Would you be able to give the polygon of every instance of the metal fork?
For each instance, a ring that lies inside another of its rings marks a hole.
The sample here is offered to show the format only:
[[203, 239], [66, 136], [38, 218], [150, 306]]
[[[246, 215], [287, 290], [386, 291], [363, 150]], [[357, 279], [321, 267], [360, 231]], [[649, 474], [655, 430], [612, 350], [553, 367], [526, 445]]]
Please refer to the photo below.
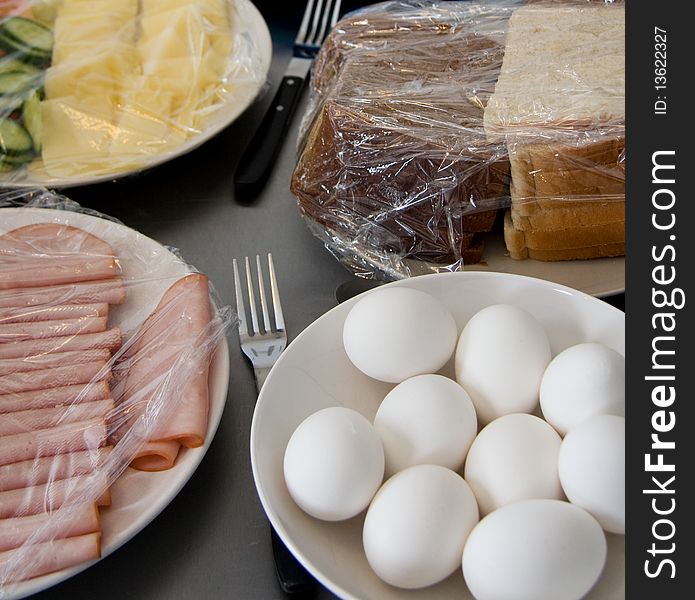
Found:
[[251, 332], [249, 332], [248, 321], [246, 315], [237, 260], [233, 258], [233, 266], [237, 311], [239, 319], [239, 333], [241, 349], [251, 362], [254, 368], [257, 389], [259, 393], [271, 368], [287, 345], [287, 338], [272, 256], [269, 252], [268, 261], [272, 304], [275, 322], [275, 329], [271, 325], [260, 256], [256, 256], [257, 285], [261, 305], [262, 325], [262, 331], [260, 326], [251, 271], [249, 258], [245, 256], [245, 266], [249, 308], [251, 316]]
[[[256, 256], [257, 289], [261, 307], [262, 327], [259, 318], [249, 257], [245, 257], [245, 269], [249, 310], [251, 317], [251, 332], [246, 315], [244, 299], [237, 260], [233, 258], [233, 268], [236, 303], [239, 320], [239, 333], [241, 349], [251, 362], [254, 368], [257, 391], [259, 394], [268, 374], [287, 344], [287, 337], [272, 256], [269, 252], [268, 257], [268, 267], [271, 290], [272, 309], [274, 317], [274, 328], [271, 322], [269, 308], [266, 298], [264, 280], [260, 256]], [[315, 580], [288, 550], [271, 526], [272, 550], [279, 582], [283, 590], [289, 595], [304, 594], [312, 590], [316, 585]]]
[[313, 60], [325, 38], [337, 21], [340, 13], [341, 0], [308, 0], [300, 27], [293, 46], [293, 56], [272, 102], [261, 124], [244, 153], [236, 169], [234, 178], [236, 190], [244, 194], [257, 193], [265, 182], [274, 163], [288, 126], [296, 107]]

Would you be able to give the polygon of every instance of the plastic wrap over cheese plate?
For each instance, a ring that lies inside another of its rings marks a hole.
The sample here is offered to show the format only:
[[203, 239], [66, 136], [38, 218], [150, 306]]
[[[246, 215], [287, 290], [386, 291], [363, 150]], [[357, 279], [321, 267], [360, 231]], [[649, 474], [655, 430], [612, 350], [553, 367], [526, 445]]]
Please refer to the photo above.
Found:
[[233, 320], [231, 309], [220, 305], [206, 276], [185, 263], [174, 251], [115, 221], [90, 212], [51, 192], [34, 191], [27, 206], [7, 207], [7, 194], [0, 210], [0, 598], [21, 598], [64, 580], [106, 556], [139, 532], [173, 499], [199, 465], [218, 427], [226, 400], [229, 372], [226, 332]]
[[233, 122], [256, 97], [265, 84], [273, 50], [267, 25], [250, 0], [8, 0], [0, 3], [0, 184], [6, 187], [65, 187], [99, 182], [141, 171], [191, 151]]

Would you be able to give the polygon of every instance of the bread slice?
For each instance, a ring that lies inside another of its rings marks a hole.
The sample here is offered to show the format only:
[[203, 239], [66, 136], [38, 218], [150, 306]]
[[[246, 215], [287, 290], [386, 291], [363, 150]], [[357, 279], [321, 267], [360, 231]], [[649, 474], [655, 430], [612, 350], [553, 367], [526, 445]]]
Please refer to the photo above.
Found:
[[580, 227], [602, 225], [619, 222], [624, 222], [625, 216], [625, 201], [602, 201], [598, 198], [596, 201], [579, 205], [572, 201], [567, 202], [567, 206], [551, 210], [539, 211], [533, 215], [527, 216], [520, 214], [515, 205], [511, 205], [511, 217], [515, 228], [522, 231], [552, 231]]
[[549, 6], [531, 5], [516, 9], [510, 19], [502, 68], [493, 94], [486, 107], [484, 118], [485, 127], [492, 134], [508, 135], [513, 131], [519, 135], [538, 135], [539, 130], [550, 128], [552, 138], [561, 139], [566, 132], [571, 140], [575, 139], [574, 132], [579, 128], [593, 130], [598, 126], [605, 128], [611, 124], [623, 125], [625, 114], [625, 11], [622, 5]]
[[[511, 210], [506, 210], [504, 220], [504, 239], [511, 258], [519, 260], [530, 258], [543, 261], [577, 260], [604, 257], [622, 256], [625, 252], [624, 237], [624, 223], [612, 224], [608, 226], [599, 226], [558, 230], [551, 232], [535, 232], [530, 235], [526, 232], [515, 228], [512, 221]], [[563, 236], [567, 236], [568, 242], [563, 242]]]

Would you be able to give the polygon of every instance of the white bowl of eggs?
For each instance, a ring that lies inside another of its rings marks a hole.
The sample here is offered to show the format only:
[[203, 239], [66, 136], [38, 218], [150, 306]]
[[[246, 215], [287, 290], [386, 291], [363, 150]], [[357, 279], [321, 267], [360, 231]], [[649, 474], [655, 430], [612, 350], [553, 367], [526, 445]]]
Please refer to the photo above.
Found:
[[624, 313], [591, 296], [554, 283], [511, 274], [466, 272], [423, 276], [388, 284], [345, 302], [318, 319], [291, 343], [271, 372], [258, 399], [251, 430], [252, 467], [258, 494], [270, 521], [290, 550], [323, 585], [342, 598], [533, 599], [624, 598]]

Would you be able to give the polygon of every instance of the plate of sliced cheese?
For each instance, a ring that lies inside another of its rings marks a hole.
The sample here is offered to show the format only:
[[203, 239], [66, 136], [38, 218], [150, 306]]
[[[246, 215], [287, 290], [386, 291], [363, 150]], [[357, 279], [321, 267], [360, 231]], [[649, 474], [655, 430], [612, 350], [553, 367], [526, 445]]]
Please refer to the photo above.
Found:
[[265, 82], [272, 55], [272, 43], [266, 23], [250, 0], [34, 0], [21, 3], [0, 18], [0, 117], [0, 184], [7, 187], [43, 186], [64, 187], [102, 182], [144, 170], [193, 150], [232, 123], [255, 98]]

